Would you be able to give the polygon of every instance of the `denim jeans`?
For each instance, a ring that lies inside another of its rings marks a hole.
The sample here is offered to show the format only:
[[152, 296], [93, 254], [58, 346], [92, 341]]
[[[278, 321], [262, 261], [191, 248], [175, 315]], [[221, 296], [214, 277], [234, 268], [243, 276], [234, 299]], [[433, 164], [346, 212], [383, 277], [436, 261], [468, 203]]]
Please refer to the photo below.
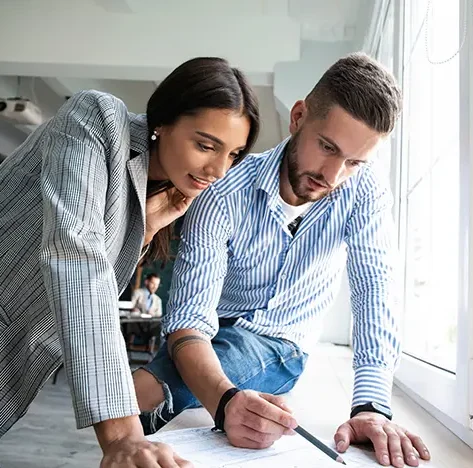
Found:
[[[233, 321], [221, 319], [219, 331], [212, 341], [213, 347], [228, 378], [240, 389], [250, 389], [261, 392], [273, 394], [283, 394], [292, 389], [302, 373], [306, 364], [307, 356], [297, 345], [287, 340], [254, 334], [242, 328], [233, 326]], [[163, 385], [165, 400], [152, 414], [144, 414], [140, 416], [146, 434], [153, 433], [176, 416], [186, 409], [201, 407], [200, 403], [191, 392], [181, 378], [174, 364], [169, 356], [165, 341], [154, 359], [143, 368], [152, 374]]]

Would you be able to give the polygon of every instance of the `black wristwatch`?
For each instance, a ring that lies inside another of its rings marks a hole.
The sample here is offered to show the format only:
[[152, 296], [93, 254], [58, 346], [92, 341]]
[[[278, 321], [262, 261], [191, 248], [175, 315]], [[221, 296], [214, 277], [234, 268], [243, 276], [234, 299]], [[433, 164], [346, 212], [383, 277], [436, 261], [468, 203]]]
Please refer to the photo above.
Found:
[[234, 387], [226, 391], [221, 398], [218, 406], [214, 420], [215, 420], [215, 425], [212, 429], [212, 432], [220, 431], [225, 432], [224, 426], [225, 422], [225, 408], [228, 403], [241, 389]]
[[365, 404], [357, 406], [353, 408], [350, 414], [350, 418], [352, 418], [358, 414], [362, 412], [372, 412], [384, 415], [388, 420], [392, 420], [393, 414], [391, 410], [387, 407], [378, 403], [374, 402], [370, 402]]

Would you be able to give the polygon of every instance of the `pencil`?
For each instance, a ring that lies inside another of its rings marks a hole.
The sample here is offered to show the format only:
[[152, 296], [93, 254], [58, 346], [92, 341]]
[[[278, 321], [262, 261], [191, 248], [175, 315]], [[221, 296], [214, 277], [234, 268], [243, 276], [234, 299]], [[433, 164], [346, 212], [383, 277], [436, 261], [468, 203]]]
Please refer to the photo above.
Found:
[[329, 447], [327, 446], [315, 437], [300, 426], [299, 426], [294, 429], [295, 433], [296, 432], [307, 440], [335, 461], [344, 465], [346, 464], [339, 454]]

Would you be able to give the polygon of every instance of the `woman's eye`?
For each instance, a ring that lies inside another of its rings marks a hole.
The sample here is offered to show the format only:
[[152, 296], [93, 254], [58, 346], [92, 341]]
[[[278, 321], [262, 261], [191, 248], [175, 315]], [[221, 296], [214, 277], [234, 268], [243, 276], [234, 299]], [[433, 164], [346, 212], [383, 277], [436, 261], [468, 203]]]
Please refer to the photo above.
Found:
[[205, 145], [201, 143], [198, 143], [198, 145], [202, 151], [209, 151], [213, 150], [213, 147]]

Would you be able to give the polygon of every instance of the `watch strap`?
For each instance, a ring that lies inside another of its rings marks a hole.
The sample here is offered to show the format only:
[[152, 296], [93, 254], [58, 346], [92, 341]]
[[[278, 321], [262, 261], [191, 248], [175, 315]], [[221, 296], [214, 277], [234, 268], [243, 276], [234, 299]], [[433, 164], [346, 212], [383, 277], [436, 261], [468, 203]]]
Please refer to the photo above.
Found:
[[224, 393], [221, 398], [218, 406], [216, 412], [214, 420], [215, 422], [215, 427], [211, 430], [214, 432], [219, 431], [224, 432], [225, 414], [225, 408], [228, 402], [241, 390], [235, 387], [231, 388]]
[[350, 417], [351, 418], [362, 412], [372, 412], [376, 413], [381, 414], [387, 418], [387, 419], [392, 420], [393, 415], [390, 409], [382, 405], [375, 402], [368, 402], [368, 403], [361, 405], [356, 406], [351, 410]]

